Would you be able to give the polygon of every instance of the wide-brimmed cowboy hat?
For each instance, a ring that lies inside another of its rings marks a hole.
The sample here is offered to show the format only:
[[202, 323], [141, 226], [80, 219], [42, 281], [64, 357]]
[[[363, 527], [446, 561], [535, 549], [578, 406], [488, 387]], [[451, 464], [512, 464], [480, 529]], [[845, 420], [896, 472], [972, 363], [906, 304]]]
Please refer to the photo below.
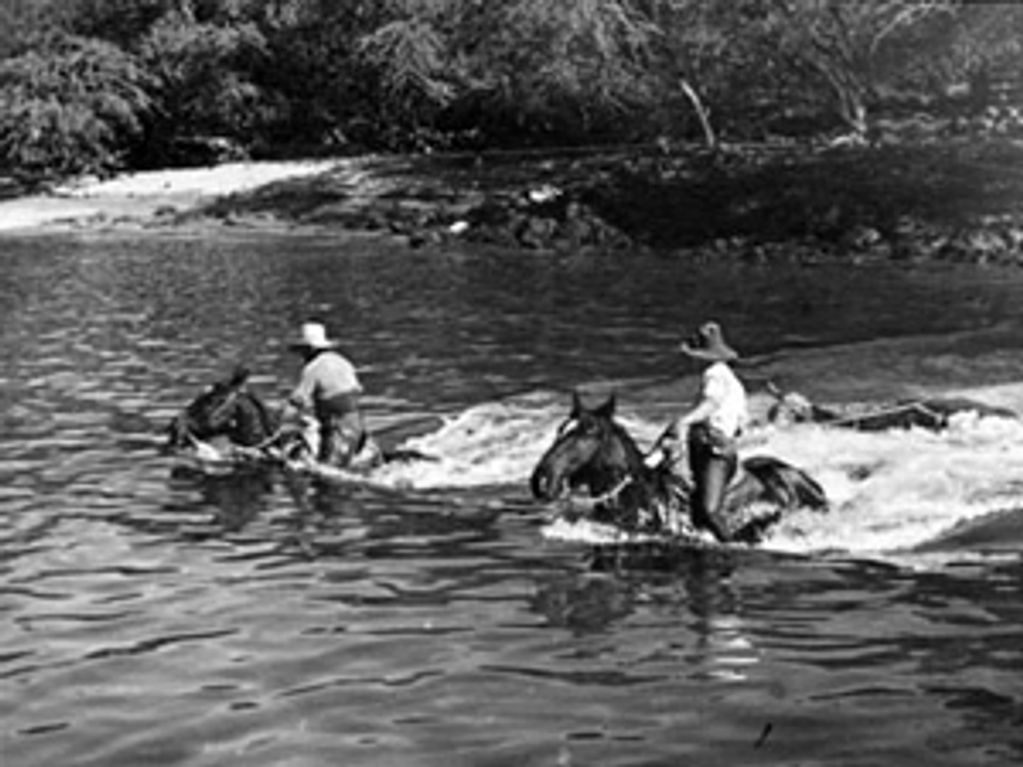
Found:
[[309, 349], [316, 350], [336, 348], [339, 344], [336, 340], [328, 338], [325, 326], [321, 323], [317, 322], [304, 322], [301, 327], [299, 339], [289, 344], [289, 348], [296, 350], [305, 350]]
[[706, 322], [688, 339], [682, 342], [680, 349], [682, 353], [697, 359], [709, 361], [732, 361], [738, 359], [739, 354], [725, 342], [721, 328], [716, 322]]

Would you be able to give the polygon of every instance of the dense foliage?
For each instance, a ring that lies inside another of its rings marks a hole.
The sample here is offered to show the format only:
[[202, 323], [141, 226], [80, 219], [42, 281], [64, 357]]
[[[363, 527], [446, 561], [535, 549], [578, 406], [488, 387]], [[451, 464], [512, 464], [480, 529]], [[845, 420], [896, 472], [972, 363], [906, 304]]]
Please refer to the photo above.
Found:
[[828, 127], [867, 135], [877, 114], [895, 104], [936, 109], [958, 88], [982, 107], [992, 78], [1019, 71], [1022, 62], [1023, 6], [949, 0], [501, 0], [0, 0], [0, 173], [36, 175], [108, 170], [117, 166], [212, 160], [229, 149], [260, 156], [388, 149], [482, 148], [494, 146], [763, 137], [771, 133]]
[[62, 36], [47, 42], [45, 54], [32, 49], [22, 55], [0, 62], [0, 155], [12, 169], [22, 176], [63, 175], [112, 167], [119, 164], [126, 149], [143, 131], [143, 120], [152, 103], [149, 93], [151, 77], [133, 56], [114, 45], [98, 39]]

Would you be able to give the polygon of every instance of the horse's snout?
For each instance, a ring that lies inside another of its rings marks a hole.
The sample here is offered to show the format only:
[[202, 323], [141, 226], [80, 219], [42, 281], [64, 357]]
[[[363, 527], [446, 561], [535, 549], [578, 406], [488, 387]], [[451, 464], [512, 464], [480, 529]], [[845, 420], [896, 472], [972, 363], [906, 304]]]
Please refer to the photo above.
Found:
[[560, 488], [553, 480], [551, 473], [543, 466], [539, 466], [533, 472], [530, 479], [530, 487], [534, 498], [542, 500], [553, 500], [558, 496]]

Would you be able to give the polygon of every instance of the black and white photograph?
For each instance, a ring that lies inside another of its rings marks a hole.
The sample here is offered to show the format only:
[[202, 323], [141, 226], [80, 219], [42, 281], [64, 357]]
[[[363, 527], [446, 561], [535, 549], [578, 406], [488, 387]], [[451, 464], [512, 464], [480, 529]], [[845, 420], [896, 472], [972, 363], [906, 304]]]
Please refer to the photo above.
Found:
[[1023, 3], [929, 0], [0, 0], [0, 516], [0, 767], [1005, 767], [1023, 763]]

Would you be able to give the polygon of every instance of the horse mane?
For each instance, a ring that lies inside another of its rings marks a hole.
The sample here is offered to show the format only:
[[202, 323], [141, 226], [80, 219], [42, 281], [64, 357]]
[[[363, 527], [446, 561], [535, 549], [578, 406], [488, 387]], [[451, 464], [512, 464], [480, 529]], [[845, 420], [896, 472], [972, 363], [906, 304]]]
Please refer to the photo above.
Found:
[[250, 392], [246, 392], [247, 398], [254, 407], [257, 412], [264, 430], [269, 435], [275, 431], [277, 419], [275, 413], [273, 413], [262, 399], [254, 393]]
[[627, 464], [624, 468], [632, 474], [638, 470], [644, 475], [648, 470], [644, 460], [644, 456], [637, 443], [621, 423], [615, 419], [616, 403], [616, 397], [613, 393], [600, 405], [590, 408], [584, 406], [577, 392], [573, 392], [572, 408], [570, 417], [578, 419], [583, 416], [587, 416], [595, 418], [601, 422], [619, 442], [625, 451]]
[[646, 466], [643, 453], [636, 442], [623, 425], [611, 416], [608, 416], [607, 420], [609, 426], [615, 435], [625, 448], [629, 465], [629, 470], [633, 471], [641, 467], [644, 472], [649, 470]]

